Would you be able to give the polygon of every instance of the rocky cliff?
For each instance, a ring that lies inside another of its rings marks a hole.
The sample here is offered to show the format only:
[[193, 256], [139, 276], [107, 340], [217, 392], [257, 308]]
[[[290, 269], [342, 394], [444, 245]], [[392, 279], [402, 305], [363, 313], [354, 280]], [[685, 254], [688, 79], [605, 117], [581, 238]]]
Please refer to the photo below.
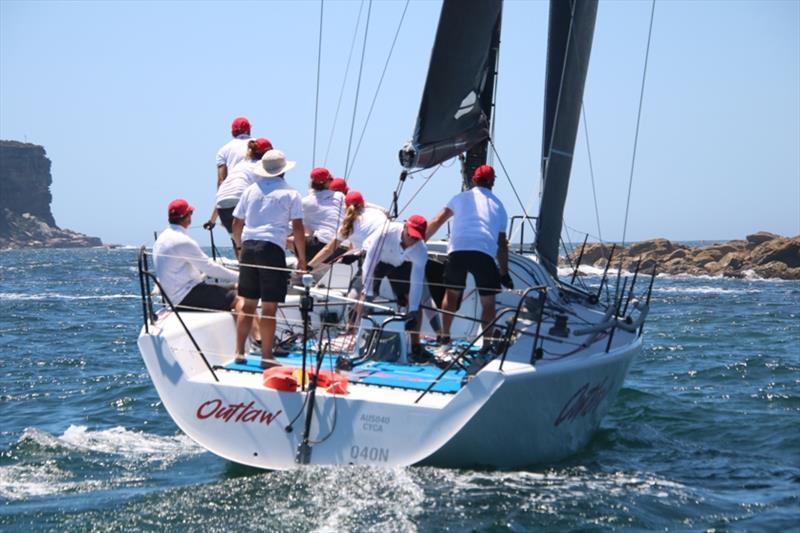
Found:
[[103, 245], [99, 238], [88, 236], [69, 230], [59, 228], [56, 224], [50, 208], [52, 197], [49, 189], [52, 182], [50, 171], [51, 164], [42, 146], [14, 141], [0, 141], [0, 248], [47, 247], [51, 248], [97, 246]]
[[[641, 268], [649, 272], [657, 263], [657, 272], [671, 274], [708, 275], [741, 278], [751, 272], [759, 277], [800, 280], [800, 236], [784, 237], [764, 231], [749, 235], [745, 239], [694, 247], [669, 241], [665, 239], [654, 239], [633, 244], [624, 248], [616, 247], [612, 260], [612, 267], [616, 268], [621, 260], [623, 269], [632, 271], [641, 259]], [[586, 246], [580, 264], [603, 268], [607, 264], [612, 246], [594, 243]], [[581, 252], [579, 248], [569, 255], [573, 266]]]

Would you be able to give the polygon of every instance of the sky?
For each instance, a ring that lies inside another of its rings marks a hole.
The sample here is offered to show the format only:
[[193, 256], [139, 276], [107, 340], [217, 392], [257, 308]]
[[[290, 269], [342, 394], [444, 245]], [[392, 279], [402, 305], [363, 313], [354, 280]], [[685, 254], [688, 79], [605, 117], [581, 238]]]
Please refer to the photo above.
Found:
[[[379, 82], [406, 2], [402, 1], [326, 1], [323, 5], [319, 104], [315, 104], [321, 2], [18, 1], [0, 0], [0, 139], [26, 141], [44, 146], [52, 163], [52, 209], [57, 225], [102, 238], [104, 242], [129, 245], [152, 244], [153, 232], [166, 226], [166, 206], [173, 198], [184, 197], [197, 207], [192, 232], [202, 243], [208, 240], [199, 227], [212, 211], [216, 180], [215, 153], [230, 137], [230, 120], [242, 114], [251, 120], [254, 135], [266, 137], [298, 164], [286, 180], [305, 194], [310, 169], [323, 164], [348, 181], [371, 201], [388, 206], [401, 170], [396, 153], [413, 132], [441, 4], [436, 1], [410, 1], [379, 92]], [[675, 240], [716, 240], [741, 238], [760, 229], [786, 235], [800, 235], [800, 1], [694, 1], [660, 0], [656, 3], [635, 161], [633, 151], [651, 8], [650, 1], [601, 1], [584, 98], [585, 125], [579, 130], [565, 219], [567, 240], [582, 240], [584, 233], [610, 241], [634, 241], [659, 237]], [[494, 137], [498, 180], [495, 190], [510, 214], [538, 213], [544, 77], [548, 3], [510, 0], [504, 6]], [[404, 185], [401, 206], [419, 191], [401, 217], [416, 213], [431, 218], [460, 187], [457, 164], [449, 164], [424, 181], [430, 172], [418, 174]], [[363, 42], [367, 10], [370, 16], [365, 48]], [[524, 202], [520, 206], [511, 189], [512, 182]], [[630, 210], [624, 226], [630, 181]]]

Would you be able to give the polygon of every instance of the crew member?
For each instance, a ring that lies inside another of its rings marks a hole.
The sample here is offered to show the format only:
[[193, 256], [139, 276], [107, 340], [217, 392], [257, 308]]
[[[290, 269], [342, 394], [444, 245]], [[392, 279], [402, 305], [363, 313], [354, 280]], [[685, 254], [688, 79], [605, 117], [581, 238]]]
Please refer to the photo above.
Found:
[[266, 138], [248, 139], [246, 157], [234, 166], [217, 190], [215, 206], [209, 219], [202, 227], [211, 230], [215, 225], [218, 216], [229, 235], [232, 235], [232, 229], [233, 211], [245, 189], [250, 185], [258, 180], [258, 176], [254, 172], [254, 168], [260, 164], [261, 157], [268, 151], [273, 148], [271, 142]]
[[234, 289], [206, 282], [207, 277], [218, 279], [223, 282], [236, 283], [238, 276], [237, 272], [226, 268], [215, 262], [205, 254], [195, 240], [188, 235], [186, 230], [191, 224], [194, 208], [184, 199], [175, 199], [168, 205], [168, 217], [169, 225], [158, 237], [153, 248], [153, 253], [157, 278], [165, 295], [173, 305], [199, 310], [223, 310], [228, 311], [236, 308], [238, 303]]
[[412, 215], [404, 223], [390, 222], [381, 229], [372, 233], [363, 243], [363, 247], [366, 252], [363, 268], [363, 277], [366, 297], [370, 299], [379, 291], [383, 277], [388, 278], [399, 306], [407, 307], [406, 328], [411, 334], [412, 346], [412, 359], [416, 362], [431, 362], [432, 356], [421, 347], [419, 340], [420, 307], [425, 279], [425, 268], [428, 260], [427, 247], [424, 241], [428, 222], [421, 215]]
[[327, 243], [309, 262], [309, 268], [315, 268], [328, 259], [342, 242], [349, 241], [352, 250], [360, 250], [364, 241], [370, 234], [383, 228], [388, 222], [385, 213], [377, 209], [367, 207], [362, 194], [358, 191], [350, 190], [345, 197], [346, 210], [342, 222], [339, 227], [336, 238]]
[[304, 225], [306, 233], [306, 257], [313, 257], [328, 243], [336, 238], [336, 231], [343, 219], [345, 199], [344, 194], [330, 189], [333, 177], [328, 169], [321, 167], [312, 170], [310, 174], [310, 193], [302, 199], [304, 217]]
[[260, 328], [262, 336], [261, 354], [261, 367], [278, 365], [272, 354], [275, 329], [275, 317], [278, 304], [285, 301], [289, 276], [285, 256], [285, 247], [291, 223], [298, 263], [297, 267], [301, 272], [306, 269], [305, 245], [302, 202], [299, 192], [286, 183], [283, 175], [297, 164], [293, 161], [287, 161], [283, 152], [271, 149], [262, 156], [261, 164], [253, 170], [261, 179], [246, 189], [234, 211], [233, 234], [236, 248], [240, 248], [240, 270], [239, 295], [244, 298], [243, 312], [237, 324], [236, 353], [237, 361], [244, 361], [244, 350], [246, 337], [260, 298], [262, 302]]
[[248, 146], [247, 141], [250, 139], [251, 127], [250, 123], [246, 117], [236, 117], [231, 124], [231, 133], [233, 138], [220, 148], [216, 155], [217, 173], [217, 187], [218, 189], [227, 176], [229, 171], [240, 161], [246, 157]]
[[[442, 306], [443, 310], [453, 313], [458, 309], [468, 273], [473, 275], [482, 305], [481, 322], [485, 330], [495, 315], [495, 296], [502, 285], [513, 289], [513, 283], [508, 272], [508, 248], [505, 231], [508, 218], [503, 204], [492, 192], [495, 179], [495, 171], [490, 165], [482, 165], [475, 170], [473, 177], [474, 187], [454, 196], [448, 203], [431, 221], [427, 228], [426, 237], [430, 238], [452, 216], [453, 222], [448, 247], [448, 259], [443, 280], [447, 287]], [[452, 314], [444, 314], [442, 320], [443, 326], [439, 341], [444, 344], [450, 343], [450, 330], [453, 319]]]

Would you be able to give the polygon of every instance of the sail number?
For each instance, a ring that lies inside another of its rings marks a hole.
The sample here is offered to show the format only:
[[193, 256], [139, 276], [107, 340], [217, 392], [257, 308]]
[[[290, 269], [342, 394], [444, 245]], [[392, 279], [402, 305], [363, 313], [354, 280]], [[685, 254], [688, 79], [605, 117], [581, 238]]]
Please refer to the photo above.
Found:
[[376, 462], [388, 462], [389, 458], [389, 449], [380, 447], [375, 447], [352, 445], [350, 451], [350, 456], [352, 460], [356, 460]]

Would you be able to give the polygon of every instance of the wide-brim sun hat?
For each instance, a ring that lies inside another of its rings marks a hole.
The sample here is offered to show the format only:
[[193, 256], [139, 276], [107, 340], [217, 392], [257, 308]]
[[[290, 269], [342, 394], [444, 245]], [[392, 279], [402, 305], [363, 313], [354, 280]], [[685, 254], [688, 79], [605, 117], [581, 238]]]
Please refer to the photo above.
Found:
[[261, 164], [255, 166], [253, 172], [257, 175], [264, 177], [276, 177], [281, 175], [290, 170], [296, 166], [296, 162], [286, 160], [285, 155], [282, 151], [273, 149], [266, 152], [261, 159]]

